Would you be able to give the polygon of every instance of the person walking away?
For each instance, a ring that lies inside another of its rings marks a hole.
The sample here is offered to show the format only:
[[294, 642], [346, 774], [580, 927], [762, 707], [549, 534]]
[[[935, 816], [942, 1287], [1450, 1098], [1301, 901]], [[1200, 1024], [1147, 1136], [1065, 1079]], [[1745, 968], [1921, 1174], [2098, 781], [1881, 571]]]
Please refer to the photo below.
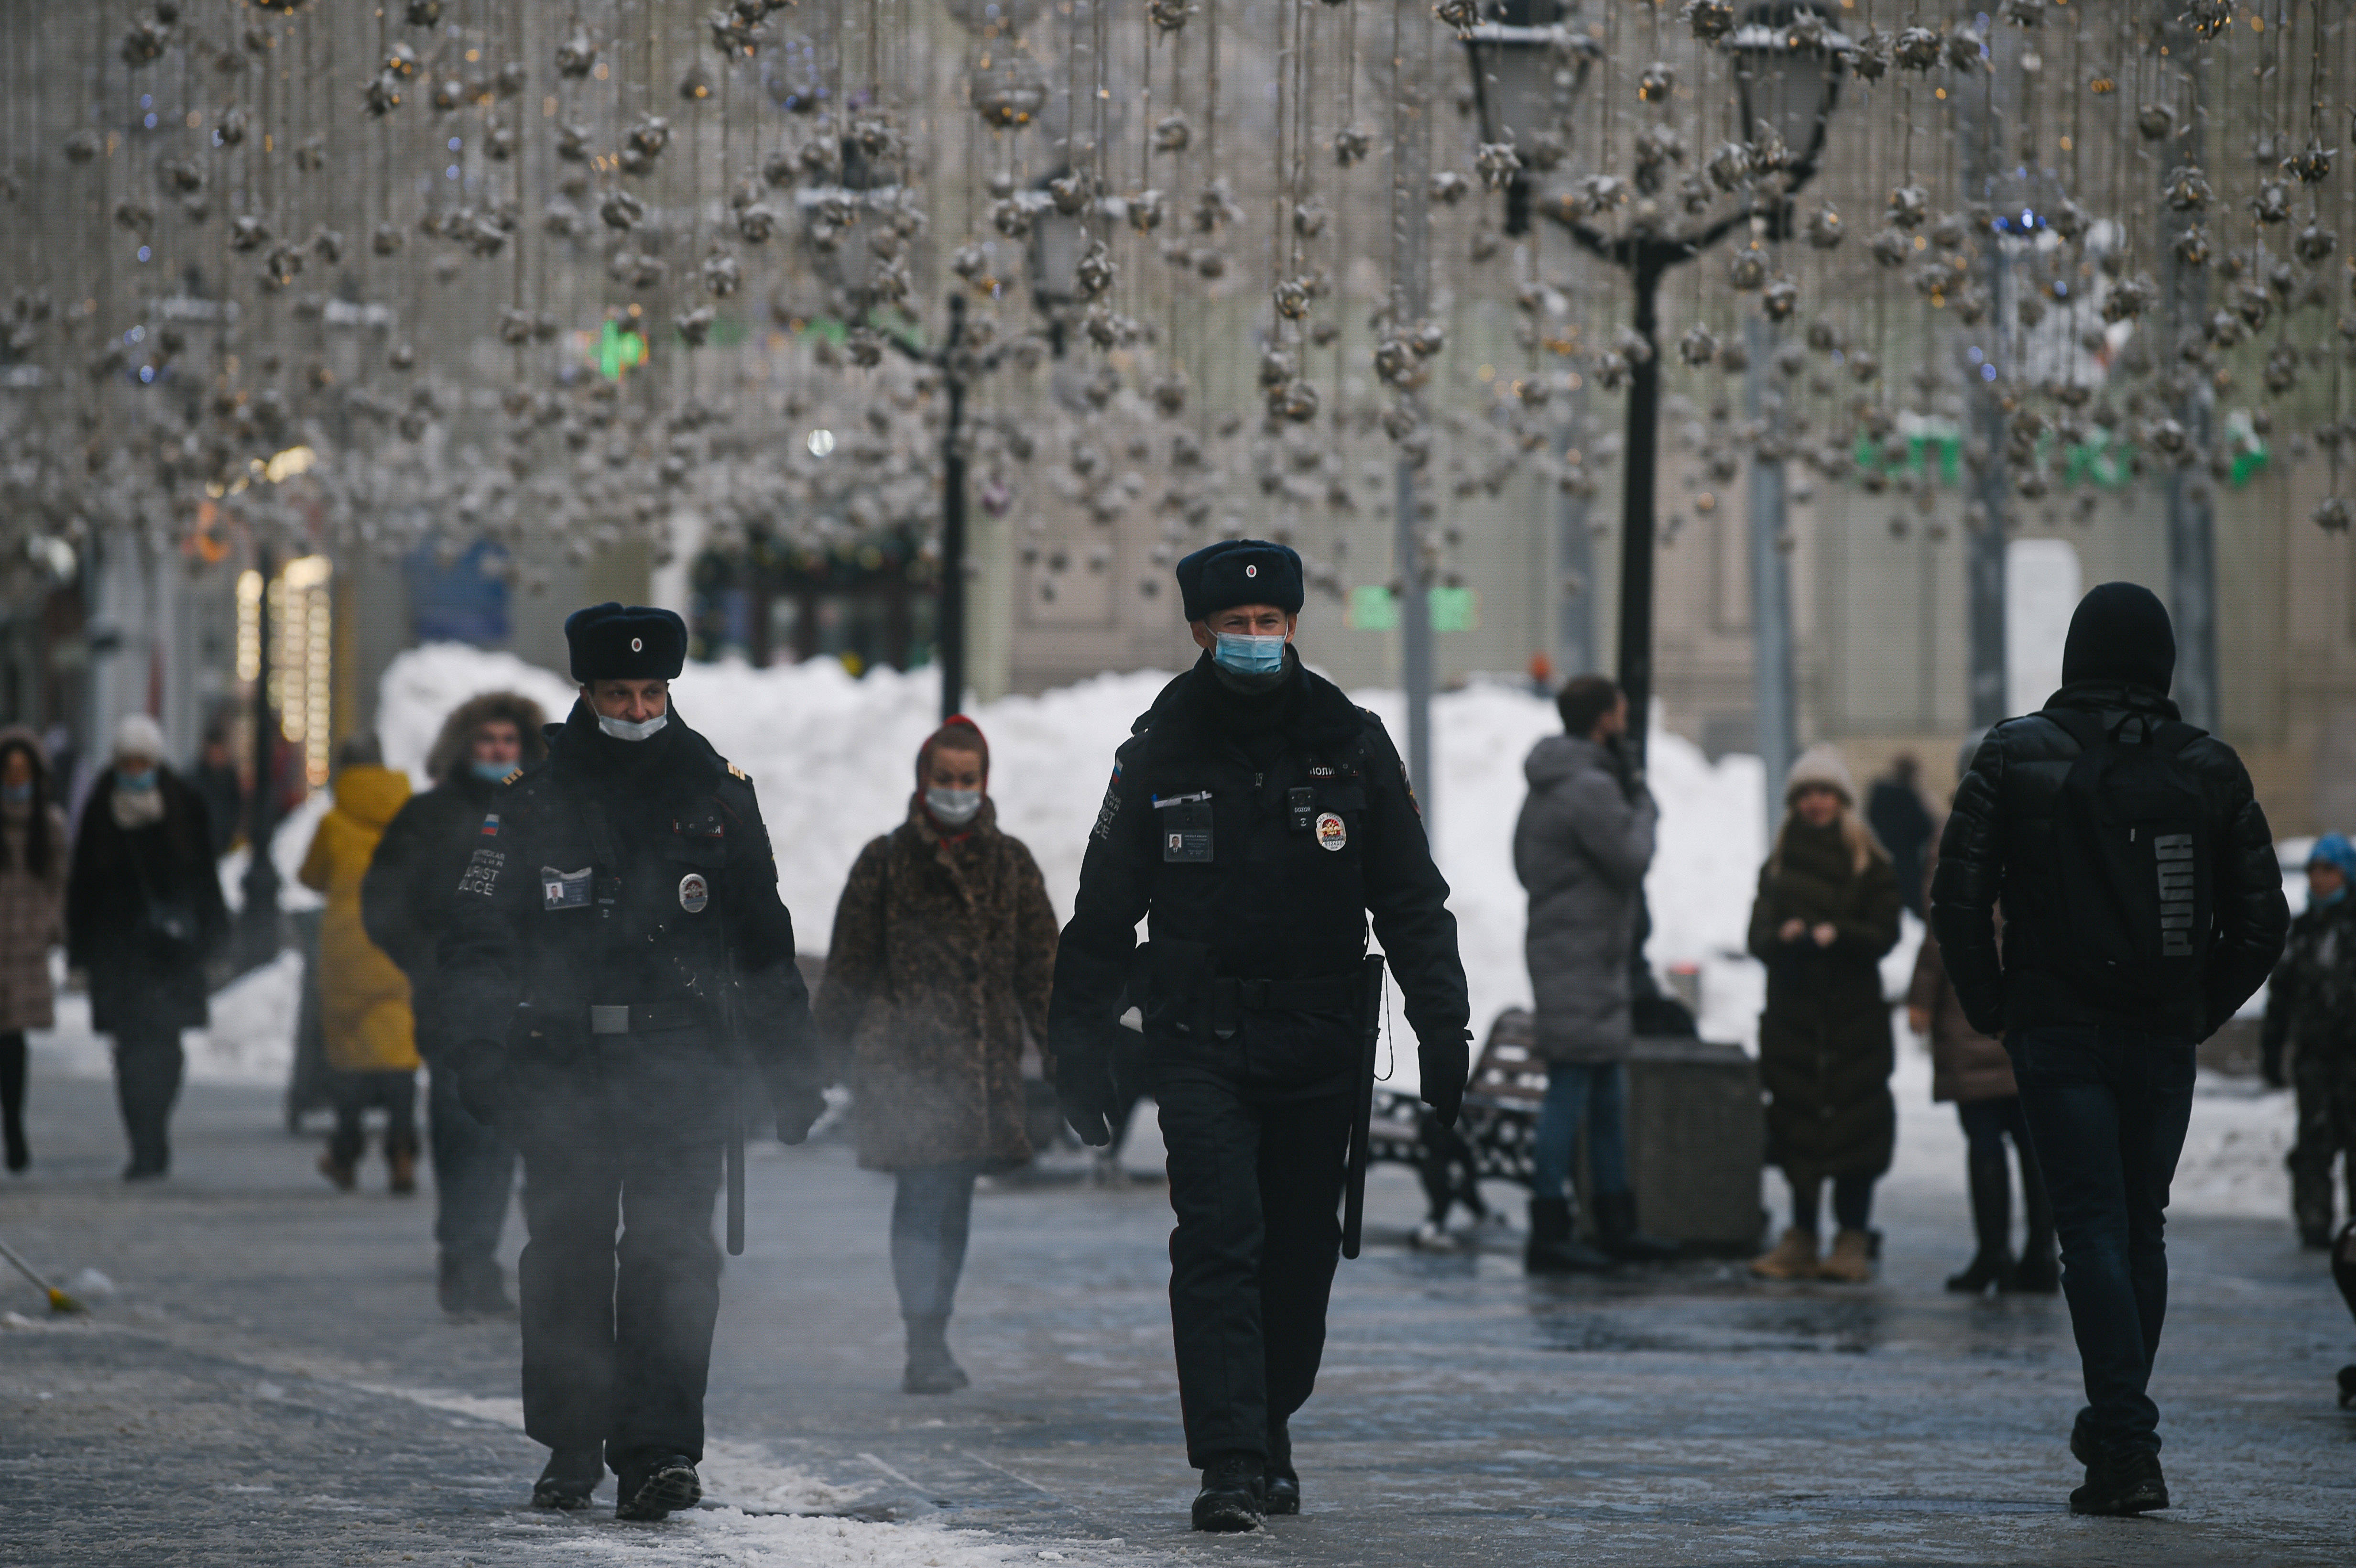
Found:
[[246, 820], [244, 784], [230, 747], [231, 712], [224, 709], [207, 724], [198, 760], [188, 782], [206, 805], [213, 855], [218, 859], [241, 838]]
[[2345, 836], [2331, 833], [2317, 839], [2308, 862], [2308, 906], [2291, 922], [2284, 954], [2272, 976], [2261, 1039], [2263, 1074], [2275, 1088], [2296, 1084], [2297, 1137], [2286, 1162], [2290, 1173], [2293, 1213], [2304, 1247], [2319, 1249], [2331, 1245], [2334, 1221], [2333, 1164], [2345, 1153], [2350, 1217], [2356, 1220], [2356, 903], [2347, 894], [2356, 879], [2356, 848]]
[[114, 733], [112, 765], [93, 783], [83, 807], [67, 889], [66, 923], [70, 965], [87, 973], [94, 1030], [112, 1036], [117, 1097], [131, 1151], [125, 1180], [158, 1179], [169, 1172], [168, 1122], [186, 1069], [181, 1033], [209, 1022], [207, 962], [229, 935], [229, 919], [210, 848], [210, 828], [202, 799], [161, 760], [166, 745], [160, 726], [145, 713], [122, 719]]
[[[1422, 1095], [1444, 1126], [1455, 1124], [1469, 1068], [1469, 1003], [1446, 884], [1434, 865], [1406, 772], [1380, 722], [1304, 667], [1292, 643], [1304, 597], [1301, 558], [1282, 544], [1232, 539], [1188, 555], [1175, 572], [1199, 661], [1168, 684], [1120, 748], [1087, 848], [1075, 909], [1057, 950], [1049, 1031], [1058, 1095], [1072, 1127], [1091, 1147], [1107, 1146], [1118, 1098], [1108, 1067], [1122, 1010], [1141, 1007], [1149, 1075], [1169, 1157], [1173, 1331], [1189, 1464], [1204, 1477], [1191, 1516], [1196, 1530], [1237, 1531], [1301, 1508], [1288, 1423], [1313, 1390], [1341, 1236], [1337, 1217], [1366, 1021], [1361, 1016], [1368, 915], [1404, 996], [1404, 1013], [1419, 1041]], [[1134, 952], [1137, 923], [1150, 916], [1150, 943]]]
[[441, 992], [435, 947], [448, 921], [450, 894], [466, 870], [497, 787], [546, 756], [545, 715], [536, 702], [512, 692], [491, 692], [467, 699], [448, 714], [424, 762], [433, 787], [410, 798], [386, 827], [361, 886], [361, 913], [369, 936], [402, 970], [410, 983], [417, 1052], [428, 1069], [428, 1144], [434, 1185], [438, 1305], [453, 1318], [514, 1314], [496, 1254], [516, 1179], [517, 1154], [506, 1136], [471, 1115], [461, 1102], [455, 1048], [465, 1032], [437, 1004]]
[[699, 1501], [704, 1401], [721, 1270], [711, 1221], [746, 1065], [764, 1075], [783, 1141], [799, 1143], [824, 1107], [790, 919], [776, 892], [776, 862], [752, 783], [677, 716], [669, 691], [686, 657], [685, 623], [669, 611], [607, 603], [575, 612], [565, 626], [579, 700], [552, 737], [549, 758], [493, 795], [437, 950], [444, 1017], [458, 1037], [452, 1051], [467, 1110], [509, 1136], [524, 1157], [527, 1244], [519, 1264], [524, 1429], [552, 1452], [531, 1499], [539, 1508], [584, 1509], [609, 1465], [617, 1477], [617, 1519], [655, 1520]]
[[[1597, 1270], [1618, 1259], [1656, 1259], [1675, 1254], [1675, 1246], [1638, 1232], [1628, 1172], [1624, 1123], [1625, 1062], [1633, 1040], [1630, 969], [1643, 880], [1654, 852], [1657, 806], [1641, 781], [1630, 779], [1620, 746], [1629, 720], [1625, 694], [1608, 677], [1588, 675], [1569, 681], [1556, 699], [1566, 733], [1541, 739], [1524, 763], [1530, 790], [1515, 825], [1512, 848], [1516, 875], [1529, 896], [1525, 953], [1535, 997], [1534, 1051], [1547, 1065], [1547, 1086], [1533, 1140], [1533, 1186], [1525, 1270], [1534, 1275]], [[1576, 1239], [1569, 1191], [1575, 1149], [1585, 1141], [1600, 1253]]]
[[860, 1165], [895, 1174], [890, 1257], [907, 1339], [903, 1390], [912, 1394], [950, 1393], [969, 1381], [945, 1341], [967, 1246], [973, 1188], [979, 1174], [1016, 1168], [1033, 1157], [1025, 1125], [1022, 1061], [1025, 1032], [1044, 1040], [1058, 929], [1040, 871], [1025, 845], [1000, 830], [989, 792], [987, 741], [969, 720], [952, 717], [920, 746], [906, 820], [862, 849], [838, 903], [825, 975], [813, 1006], [814, 1023], [836, 1076], [849, 1077]]
[[1922, 794], [1919, 762], [1910, 753], [1901, 752], [1891, 760], [1886, 775], [1875, 781], [1868, 793], [1865, 814], [1867, 823], [1890, 857], [1902, 905], [1920, 918], [1924, 914], [1927, 884], [1923, 865], [1936, 825]]
[[[1967, 1184], [1977, 1245], [1967, 1267], [1945, 1280], [1946, 1290], [1976, 1296], [1993, 1287], [1999, 1293], [2052, 1294], [2060, 1288], [2052, 1215], [2023, 1113], [2012, 1066], [2001, 1042], [1972, 1028], [1946, 973], [1936, 934], [1926, 932], [1917, 954], [1906, 1002], [1912, 1032], [1928, 1039], [1933, 1065], [1933, 1101], [1954, 1104], [1967, 1144]], [[2010, 1246], [2010, 1171], [2005, 1143], [2008, 1136], [2020, 1166], [2027, 1236], [2017, 1261]], [[1959, 772], [1967, 772], [1976, 738], [1959, 758]], [[1934, 845], [1924, 878], [1937, 865]]]
[[[2265, 978], [2282, 951], [2288, 918], [2270, 831], [2242, 763], [2230, 747], [2186, 723], [2169, 699], [2176, 646], [2166, 609], [2147, 588], [2115, 581], [2092, 589], [2076, 608], [2065, 640], [2062, 686], [2040, 712], [1997, 725], [1976, 752], [1941, 839], [1931, 922], [1967, 1019], [1983, 1034], [2003, 1033], [2055, 1216], [2088, 1403], [2072, 1427], [2071, 1449], [2087, 1472], [2071, 1504], [2080, 1513], [2125, 1514], [2168, 1507], [2150, 1380], [2166, 1307], [2165, 1205], [2191, 1111], [2197, 1043], [2227, 1020]], [[2007, 926], [1999, 953], [1992, 914], [2000, 895]]]
[[31, 1159], [24, 1125], [27, 1072], [27, 1031], [54, 1027], [54, 1000], [48, 953], [60, 940], [68, 861], [67, 824], [53, 798], [51, 779], [42, 742], [29, 727], [0, 728], [0, 1132], [7, 1171], [26, 1171]]
[[382, 766], [380, 747], [372, 733], [347, 739], [339, 752], [333, 805], [316, 828], [296, 880], [325, 897], [319, 947], [321, 1015], [325, 1054], [330, 1070], [336, 1124], [317, 1168], [339, 1190], [353, 1191], [365, 1143], [364, 1116], [368, 1108], [380, 1108], [386, 1118], [382, 1147], [392, 1194], [413, 1193], [416, 1152], [415, 1080], [417, 1066], [409, 980], [364, 929], [360, 908], [362, 882], [384, 828], [411, 795], [406, 775]]
[[[1896, 1107], [1887, 1083], [1895, 1063], [1890, 1009], [1883, 997], [1878, 961], [1898, 942], [1900, 904], [1892, 863], [1857, 811], [1850, 775], [1837, 750], [1820, 743], [1802, 754], [1786, 776], [1787, 812], [1761, 877], [1749, 926], [1748, 951], [1766, 965], [1768, 980], [1758, 1060], [1767, 1099], [1768, 1161], [1783, 1168], [1792, 1197], [1792, 1221], [1774, 1249], [1751, 1262], [1751, 1272], [1764, 1278], [1865, 1283], [1872, 1276], [1869, 1218], [1873, 1184], [1890, 1166], [1896, 1132]], [[1837, 1232], [1829, 1253], [1819, 1255], [1820, 1202], [1828, 1181]]]

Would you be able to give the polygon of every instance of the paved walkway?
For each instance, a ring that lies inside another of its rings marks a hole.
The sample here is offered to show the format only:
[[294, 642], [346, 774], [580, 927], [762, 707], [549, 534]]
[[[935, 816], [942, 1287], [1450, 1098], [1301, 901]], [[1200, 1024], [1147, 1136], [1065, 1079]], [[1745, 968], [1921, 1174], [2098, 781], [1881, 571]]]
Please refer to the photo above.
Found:
[[183, 1105], [171, 1183], [127, 1189], [107, 1085], [36, 1077], [33, 1178], [0, 1187], [0, 1236], [64, 1275], [91, 1265], [118, 1286], [89, 1320], [48, 1320], [30, 1292], [0, 1281], [1, 1556], [7, 1563], [993, 1563], [1495, 1564], [1530, 1563], [2349, 1563], [2356, 1555], [2356, 1417], [2336, 1410], [2330, 1384], [2356, 1336], [2316, 1256], [2297, 1252], [2286, 1222], [2191, 1219], [2173, 1228], [2176, 1294], [2158, 1381], [2174, 1510], [2135, 1522], [2072, 1519], [2064, 1435], [2079, 1397], [2064, 1310], [2057, 1300], [1957, 1301], [1937, 1286], [1967, 1249], [1961, 1194], [1900, 1188], [1881, 1206], [1887, 1267], [1872, 1287], [1759, 1287], [1718, 1262], [1566, 1285], [1526, 1284], [1511, 1253], [1422, 1256], [1395, 1244], [1419, 1206], [1404, 1172], [1379, 1172], [1368, 1257], [1344, 1267], [1320, 1393], [1295, 1425], [1309, 1510], [1246, 1539], [1191, 1535], [1165, 1309], [1167, 1205], [1161, 1188], [1000, 1187], [981, 1196], [954, 1340], [977, 1386], [948, 1400], [905, 1398], [884, 1237], [891, 1189], [837, 1145], [755, 1152], [749, 1253], [729, 1266], [712, 1381], [711, 1506], [659, 1528], [535, 1514], [520, 1506], [542, 1454], [519, 1432], [513, 1324], [446, 1325], [433, 1309], [429, 1199], [391, 1200], [373, 1164], [358, 1196], [337, 1195], [310, 1168], [317, 1143], [287, 1138], [269, 1093], [198, 1085]]

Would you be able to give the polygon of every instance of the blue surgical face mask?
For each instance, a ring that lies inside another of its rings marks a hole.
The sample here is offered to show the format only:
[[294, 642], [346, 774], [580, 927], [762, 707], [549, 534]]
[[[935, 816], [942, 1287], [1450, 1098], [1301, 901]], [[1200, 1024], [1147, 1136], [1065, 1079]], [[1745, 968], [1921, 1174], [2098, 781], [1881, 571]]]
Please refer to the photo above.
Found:
[[598, 719], [598, 726], [604, 733], [616, 739], [629, 741], [644, 741], [667, 726], [668, 715], [663, 712], [642, 721], [633, 722], [602, 715]]
[[1215, 663], [1233, 673], [1242, 675], [1265, 675], [1281, 671], [1286, 638], [1281, 635], [1258, 635], [1244, 634], [1217, 633], [1213, 656]]
[[118, 767], [117, 773], [117, 788], [140, 793], [156, 788], [156, 773], [153, 765], [138, 773]]
[[472, 763], [472, 770], [477, 777], [487, 782], [494, 784], [502, 783], [516, 771], [516, 764], [505, 763], [494, 763], [477, 761]]
[[961, 827], [974, 818], [982, 805], [983, 791], [977, 789], [960, 789], [932, 786], [924, 791], [927, 811], [944, 826]]
[[30, 780], [19, 784], [0, 784], [0, 802], [18, 805], [29, 804], [32, 798], [34, 786]]
[[2344, 880], [2340, 887], [2328, 896], [2310, 900], [2318, 907], [2330, 907], [2338, 904], [2348, 895], [2350, 884]]

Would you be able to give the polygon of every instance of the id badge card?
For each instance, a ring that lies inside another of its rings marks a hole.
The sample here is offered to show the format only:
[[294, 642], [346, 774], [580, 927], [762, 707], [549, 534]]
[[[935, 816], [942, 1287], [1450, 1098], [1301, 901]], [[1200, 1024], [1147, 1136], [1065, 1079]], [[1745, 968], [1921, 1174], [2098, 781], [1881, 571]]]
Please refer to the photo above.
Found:
[[1199, 793], [1154, 800], [1164, 864], [1207, 864], [1213, 861], [1213, 820], [1210, 793]]
[[544, 910], [551, 911], [589, 908], [591, 901], [593, 867], [569, 872], [543, 865], [540, 877]]

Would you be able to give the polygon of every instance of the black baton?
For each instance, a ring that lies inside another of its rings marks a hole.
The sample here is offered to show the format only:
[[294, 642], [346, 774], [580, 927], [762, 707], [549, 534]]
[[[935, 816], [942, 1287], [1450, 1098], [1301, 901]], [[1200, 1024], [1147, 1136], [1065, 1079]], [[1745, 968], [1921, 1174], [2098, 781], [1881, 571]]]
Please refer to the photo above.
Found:
[[726, 1249], [729, 1256], [741, 1256], [744, 1250], [745, 1211], [745, 1125], [740, 1091], [731, 1093], [730, 1125], [725, 1160], [726, 1203]]
[[1361, 1045], [1348, 1154], [1341, 1251], [1344, 1258], [1357, 1259], [1361, 1251], [1376, 1066], [1379, 1044], [1384, 982], [1384, 958], [1370, 955], [1363, 961], [1360, 1005]]

